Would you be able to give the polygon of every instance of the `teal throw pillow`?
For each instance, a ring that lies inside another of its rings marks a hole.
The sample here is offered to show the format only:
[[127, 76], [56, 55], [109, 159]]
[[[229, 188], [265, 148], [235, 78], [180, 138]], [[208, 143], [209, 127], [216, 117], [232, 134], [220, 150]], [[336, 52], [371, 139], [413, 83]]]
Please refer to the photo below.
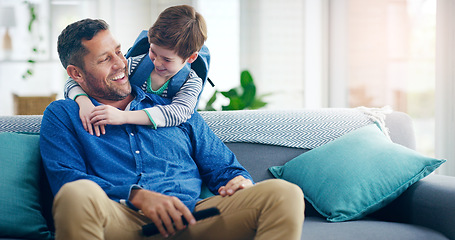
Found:
[[0, 133], [0, 189], [2, 196], [0, 199], [0, 238], [5, 237], [35, 239], [50, 239], [53, 237], [47, 227], [46, 222], [41, 212], [39, 182], [42, 171], [39, 144], [39, 135], [11, 133]]
[[346, 134], [337, 139], [322, 146], [304, 153], [288, 162], [283, 166], [276, 166], [268, 169], [277, 178], [284, 179], [296, 184], [301, 187], [306, 198], [318, 212], [332, 222], [337, 222], [358, 219], [381, 208], [395, 199], [410, 186], [419, 180], [428, 175], [446, 161], [423, 156], [417, 152], [392, 142], [384, 135], [376, 125], [368, 125]]

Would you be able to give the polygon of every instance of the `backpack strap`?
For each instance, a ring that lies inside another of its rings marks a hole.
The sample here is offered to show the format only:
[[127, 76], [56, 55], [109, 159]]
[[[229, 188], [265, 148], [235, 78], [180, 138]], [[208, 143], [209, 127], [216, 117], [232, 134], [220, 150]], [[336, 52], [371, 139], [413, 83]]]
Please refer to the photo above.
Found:
[[148, 52], [149, 50], [150, 45], [148, 41], [148, 32], [147, 30], [143, 30], [138, 36], [135, 41], [132, 47], [129, 48], [125, 56], [127, 58], [140, 55]]
[[183, 68], [170, 79], [168, 86], [167, 94], [167, 98], [171, 98], [172, 99], [182, 86], [187, 80], [190, 73], [191, 67], [191, 66], [188, 62]]
[[209, 49], [204, 44], [203, 46], [199, 52], [198, 55], [197, 59], [191, 64], [191, 67], [202, 80], [203, 83], [202, 88], [202, 90], [207, 80], [213, 87], [215, 86], [212, 81], [208, 78], [208, 73], [210, 65], [210, 54]]
[[136, 67], [133, 71], [129, 76], [129, 80], [132, 85], [135, 85], [141, 87], [148, 78], [153, 70], [154, 69], [154, 65], [150, 58], [148, 52], [140, 61]]

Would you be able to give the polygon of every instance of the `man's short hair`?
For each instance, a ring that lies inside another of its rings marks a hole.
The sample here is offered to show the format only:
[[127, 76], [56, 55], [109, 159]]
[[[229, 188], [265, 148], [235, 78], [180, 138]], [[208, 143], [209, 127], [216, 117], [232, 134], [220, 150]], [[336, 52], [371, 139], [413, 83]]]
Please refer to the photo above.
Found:
[[184, 59], [188, 58], [195, 52], [200, 50], [204, 44], [204, 43], [207, 38], [207, 28], [205, 20], [202, 15], [195, 11], [193, 7], [186, 5], [172, 6], [168, 8], [161, 13], [153, 26], [149, 29], [148, 34], [149, 42], [158, 46], [175, 51], [178, 56]]
[[68, 65], [73, 65], [84, 69], [84, 64], [83, 59], [86, 54], [88, 54], [88, 50], [82, 45], [82, 40], [90, 40], [99, 32], [103, 30], [108, 30], [109, 28], [108, 24], [104, 20], [98, 19], [84, 19], [73, 23], [67, 26], [61, 33], [58, 38], [58, 44], [57, 48], [60, 60], [64, 68], [66, 69]]

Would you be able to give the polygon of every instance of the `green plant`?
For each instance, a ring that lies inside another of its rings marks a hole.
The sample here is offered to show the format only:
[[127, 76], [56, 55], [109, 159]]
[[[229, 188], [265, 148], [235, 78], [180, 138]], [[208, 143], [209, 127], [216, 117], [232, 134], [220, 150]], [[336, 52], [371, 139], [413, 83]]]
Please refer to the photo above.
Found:
[[209, 100], [204, 110], [209, 111], [214, 111], [216, 110], [213, 105], [217, 99], [217, 96], [220, 94], [229, 99], [229, 104], [224, 106], [223, 105], [221, 110], [233, 110], [254, 109], [258, 109], [263, 107], [267, 105], [267, 103], [263, 101], [264, 97], [271, 94], [264, 94], [256, 97], [256, 86], [252, 77], [249, 71], [245, 70], [241, 72], [240, 79], [240, 86], [226, 91], [220, 91], [216, 90], [215, 92]]
[[[28, 32], [32, 35], [34, 23], [36, 22], [38, 18], [37, 16], [35, 4], [29, 1], [25, 1], [22, 3], [26, 4], [29, 11], [29, 14], [30, 18], [28, 24]], [[31, 58], [26, 61], [28, 62], [29, 66], [26, 70], [22, 76], [23, 79], [26, 79], [32, 76], [34, 72], [34, 65], [37, 61], [32, 58]], [[32, 46], [32, 54], [35, 55], [39, 54], [40, 52], [37, 46]], [[41, 40], [41, 36], [40, 39], [38, 40]]]

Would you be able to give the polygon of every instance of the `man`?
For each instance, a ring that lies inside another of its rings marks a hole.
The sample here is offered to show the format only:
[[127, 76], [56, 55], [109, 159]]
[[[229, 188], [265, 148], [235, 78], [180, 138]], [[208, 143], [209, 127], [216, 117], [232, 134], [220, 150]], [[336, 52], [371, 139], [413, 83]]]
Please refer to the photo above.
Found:
[[[133, 125], [109, 125], [105, 135], [96, 137], [85, 131], [79, 118], [78, 107], [74, 101], [68, 99], [54, 102], [45, 111], [42, 122], [40, 147], [45, 169], [55, 196], [53, 211], [57, 239], [158, 239], [170, 237], [180, 239], [299, 239], [304, 216], [303, 194], [296, 185], [279, 180], [271, 180], [253, 185], [251, 176], [238, 162], [234, 155], [211, 131], [199, 114], [195, 113], [187, 122], [175, 127], [162, 128], [154, 130], [147, 126]], [[129, 84], [126, 63], [118, 43], [113, 37], [104, 21], [85, 19], [69, 25], [59, 36], [58, 45], [59, 57], [69, 76], [79, 83], [95, 105], [104, 104], [124, 110], [139, 110], [159, 104], [169, 104], [168, 100], [146, 93]], [[191, 212], [205, 209], [216, 206], [221, 212], [219, 216], [196, 222]], [[162, 234], [147, 238], [141, 235], [141, 226], [153, 222]], [[198, 199], [202, 182], [219, 195], [203, 200]], [[190, 225], [186, 227], [182, 221], [182, 215]]]

